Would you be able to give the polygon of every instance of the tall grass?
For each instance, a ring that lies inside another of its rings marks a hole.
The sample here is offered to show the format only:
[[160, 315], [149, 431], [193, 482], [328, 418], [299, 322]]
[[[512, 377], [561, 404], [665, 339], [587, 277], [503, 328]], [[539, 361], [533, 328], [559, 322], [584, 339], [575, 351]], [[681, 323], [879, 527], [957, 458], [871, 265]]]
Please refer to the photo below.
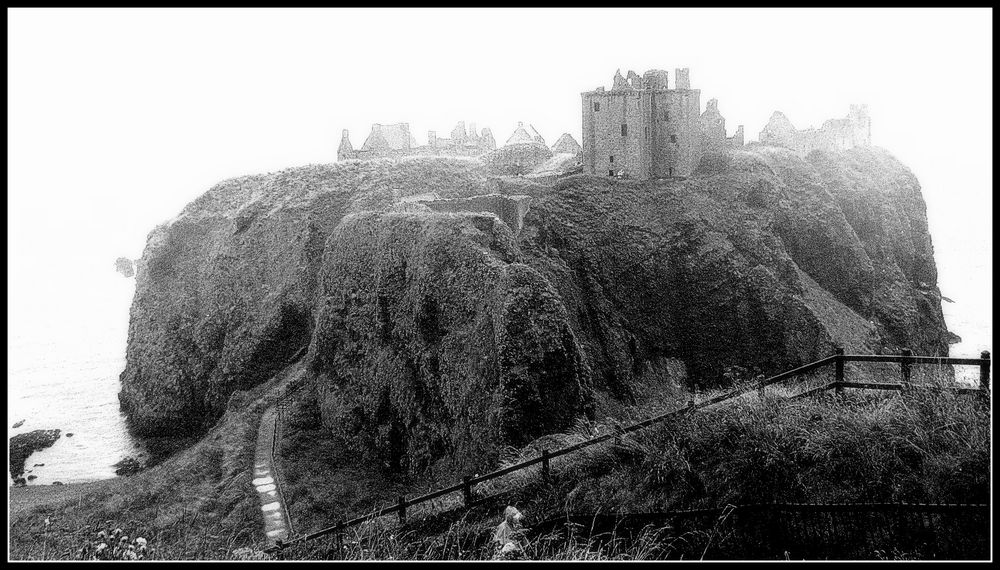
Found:
[[[538, 468], [529, 468], [477, 486], [479, 496], [500, 495], [526, 513], [532, 522], [573, 513], [651, 512], [773, 502], [841, 502], [980, 503], [989, 501], [990, 415], [981, 395], [964, 395], [945, 389], [952, 385], [950, 374], [924, 375], [919, 386], [904, 392], [848, 390], [839, 395], [832, 392], [792, 401], [778, 395], [796, 391], [770, 388], [762, 400], [757, 392], [551, 461], [551, 485], [542, 485]], [[336, 551], [338, 558], [480, 559], [494, 556], [488, 535], [499, 521], [497, 513], [474, 509], [445, 528], [412, 524], [402, 531], [391, 516], [361, 526], [339, 550], [315, 544], [285, 555], [322, 558]], [[537, 536], [524, 546], [525, 557], [544, 560], [669, 558], [707, 550], [728, 535], [710, 528], [672, 535], [664, 528], [648, 528], [637, 536], [596, 538], [583, 531], [577, 536]], [[535, 457], [541, 447], [553, 450], [617, 428], [622, 422], [610, 419], [600, 423], [579, 422], [571, 432], [549, 436], [521, 450], [508, 450], [507, 464]], [[460, 507], [462, 499], [457, 493], [434, 505], [437, 510]], [[433, 514], [415, 505], [407, 514], [418, 521]], [[880, 551], [882, 557], [917, 557], [917, 553]]]

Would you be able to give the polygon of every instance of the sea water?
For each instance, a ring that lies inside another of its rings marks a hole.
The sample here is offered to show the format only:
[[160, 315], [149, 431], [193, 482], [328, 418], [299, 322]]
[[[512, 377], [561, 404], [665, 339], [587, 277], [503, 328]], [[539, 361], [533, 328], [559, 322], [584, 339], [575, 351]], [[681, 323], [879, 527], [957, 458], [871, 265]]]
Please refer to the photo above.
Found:
[[[23, 477], [37, 476], [27, 484], [76, 483], [115, 477], [115, 464], [127, 456], [137, 456], [144, 451], [127, 431], [124, 416], [120, 411], [117, 395], [120, 389], [119, 375], [124, 370], [129, 308], [134, 290], [134, 280], [115, 273], [110, 264], [103, 271], [79, 276], [81, 280], [70, 284], [69, 290], [80, 294], [78, 298], [63, 302], [48, 295], [11, 295], [9, 308], [31, 316], [8, 320], [8, 436], [40, 429], [61, 429], [61, 437], [50, 447], [33, 453], [27, 460]], [[11, 427], [20, 420], [25, 422], [17, 428]]]

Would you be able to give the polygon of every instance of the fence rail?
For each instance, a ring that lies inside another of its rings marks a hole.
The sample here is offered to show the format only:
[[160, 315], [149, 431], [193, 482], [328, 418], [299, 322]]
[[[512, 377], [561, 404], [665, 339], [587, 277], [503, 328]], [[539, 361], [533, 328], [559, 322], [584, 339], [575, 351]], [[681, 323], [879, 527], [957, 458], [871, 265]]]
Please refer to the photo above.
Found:
[[[395, 504], [308, 534], [302, 535], [276, 545], [271, 551], [341, 531], [369, 520], [396, 513], [401, 523], [405, 522], [407, 508], [452, 493], [462, 491], [465, 506], [470, 506], [474, 499], [474, 485], [541, 464], [541, 476], [545, 481], [549, 476], [549, 463], [552, 459], [659, 424], [669, 419], [714, 405], [756, 391], [762, 394], [765, 387], [834, 364], [835, 381], [789, 398], [798, 398], [831, 389], [868, 389], [901, 391], [920, 387], [910, 385], [910, 367], [915, 364], [958, 365], [980, 366], [979, 388], [950, 388], [965, 393], [989, 393], [990, 367], [990, 352], [984, 351], [979, 359], [927, 356], [915, 356], [905, 348], [901, 355], [873, 355], [845, 354], [844, 349], [838, 348], [833, 355], [758, 381], [697, 403], [690, 399], [686, 407], [682, 407], [557, 450], [542, 450], [538, 456], [483, 475], [467, 476], [459, 483], [410, 499], [400, 495]], [[845, 382], [845, 366], [846, 362], [900, 363], [901, 383]], [[279, 397], [279, 407], [283, 407], [291, 397], [306, 384], [300, 384]]]

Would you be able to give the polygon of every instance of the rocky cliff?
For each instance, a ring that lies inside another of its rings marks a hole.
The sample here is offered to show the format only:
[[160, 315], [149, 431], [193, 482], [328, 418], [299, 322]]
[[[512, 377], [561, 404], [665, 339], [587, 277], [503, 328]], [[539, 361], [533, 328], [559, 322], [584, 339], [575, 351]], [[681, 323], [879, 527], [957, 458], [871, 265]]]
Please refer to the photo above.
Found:
[[[323, 423], [346, 437], [355, 450], [398, 468], [417, 472], [439, 457], [461, 456], [488, 463], [502, 448], [563, 427], [593, 409], [594, 398], [633, 400], [637, 386], [679, 380], [708, 385], [720, 383], [728, 366], [772, 372], [829, 354], [835, 344], [859, 351], [894, 351], [906, 346], [921, 354], [948, 353], [930, 240], [919, 185], [907, 169], [883, 150], [859, 149], [836, 155], [814, 153], [805, 160], [778, 148], [753, 146], [708, 156], [689, 180], [639, 183], [574, 174], [548, 183], [488, 179], [488, 167], [474, 160], [427, 158], [311, 166], [224, 181], [151, 233], [139, 267], [120, 400], [136, 432], [149, 435], [202, 429], [224, 412], [230, 394], [263, 381], [303, 346], [321, 395]], [[440, 213], [406, 198], [431, 192], [445, 200], [492, 193], [532, 196], [519, 233], [488, 213]]]

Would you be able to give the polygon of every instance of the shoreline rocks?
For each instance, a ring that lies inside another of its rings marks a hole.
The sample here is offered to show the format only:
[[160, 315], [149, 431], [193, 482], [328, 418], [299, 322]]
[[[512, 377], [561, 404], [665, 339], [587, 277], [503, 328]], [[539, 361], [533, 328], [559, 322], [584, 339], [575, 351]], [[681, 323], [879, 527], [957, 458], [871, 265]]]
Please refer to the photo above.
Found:
[[36, 451], [52, 446], [60, 438], [61, 430], [57, 429], [50, 430], [37, 430], [13, 436], [9, 442], [10, 464], [10, 474], [15, 480], [15, 484], [24, 471], [25, 463], [29, 456]]
[[118, 476], [129, 476], [141, 472], [145, 467], [140, 461], [133, 457], [129, 456], [115, 464], [116, 469], [115, 472]]

